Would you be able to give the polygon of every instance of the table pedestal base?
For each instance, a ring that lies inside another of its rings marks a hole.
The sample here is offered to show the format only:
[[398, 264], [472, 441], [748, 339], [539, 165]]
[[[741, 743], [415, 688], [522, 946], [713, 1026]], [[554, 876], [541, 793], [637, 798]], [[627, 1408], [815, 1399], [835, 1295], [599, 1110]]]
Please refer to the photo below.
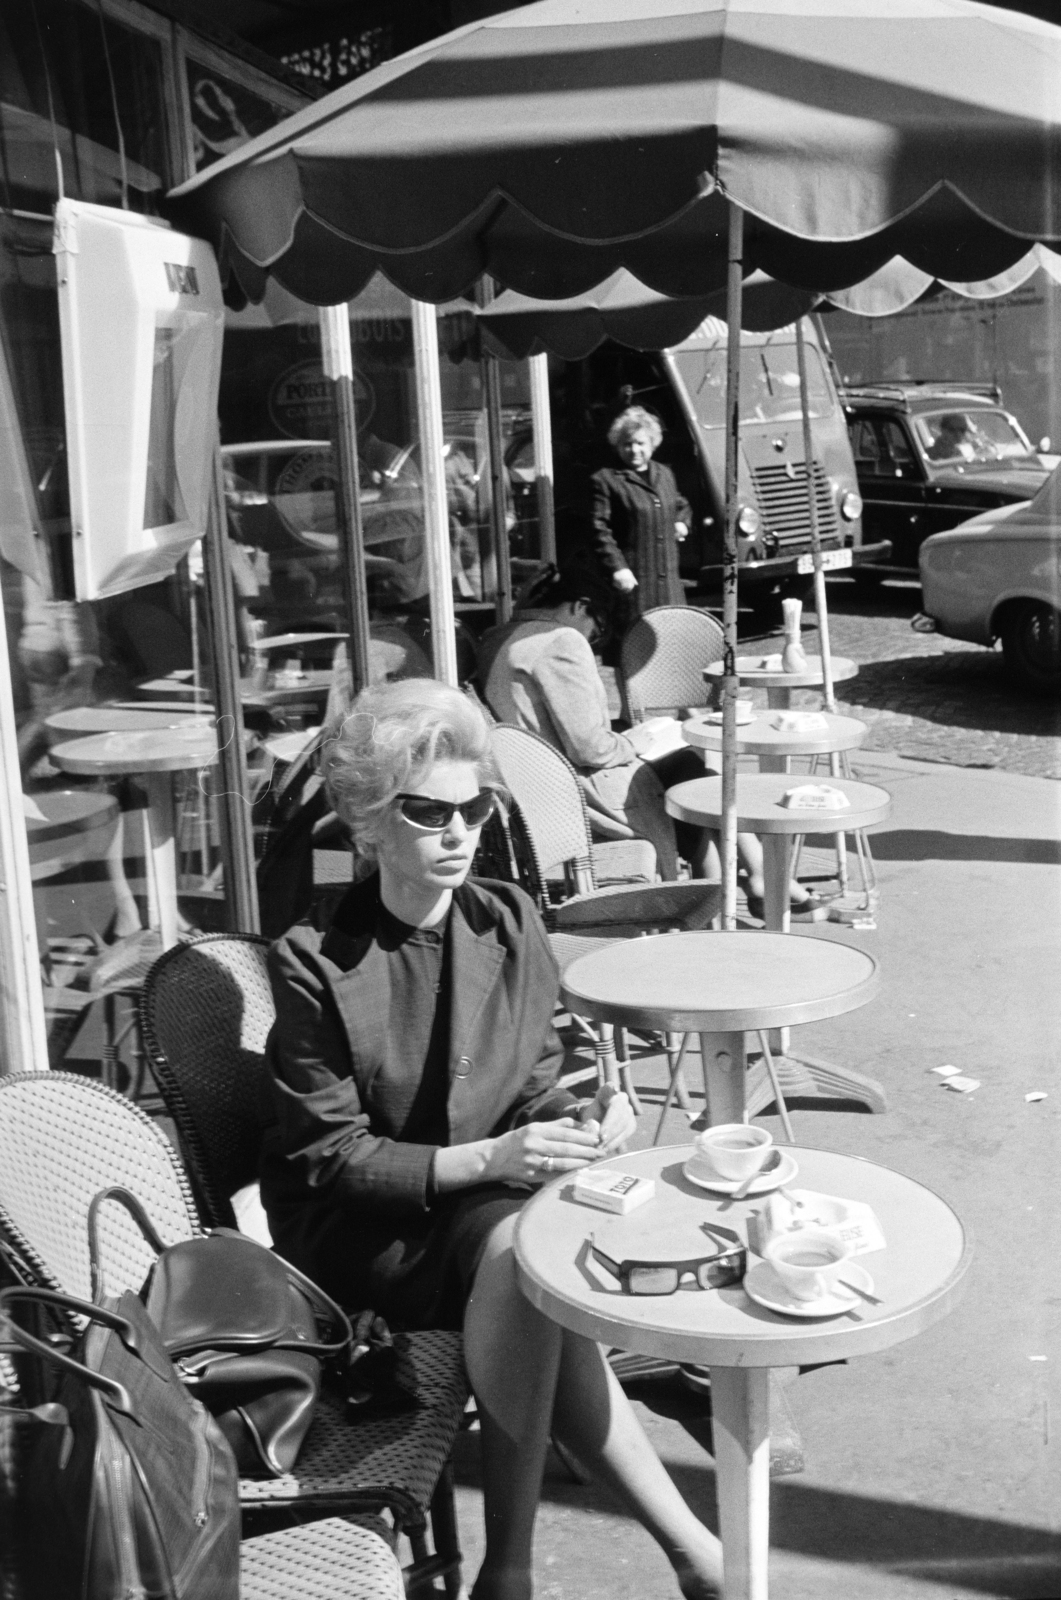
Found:
[[[785, 1100], [802, 1099], [853, 1101], [866, 1106], [870, 1112], [883, 1113], [888, 1109], [885, 1091], [879, 1082], [852, 1069], [835, 1065], [815, 1058], [786, 1054], [774, 1056], [774, 1065]], [[766, 1106], [774, 1102], [775, 1096], [764, 1062], [752, 1067], [746, 1082], [746, 1104], [749, 1118], [760, 1115]]]
[[713, 1433], [720, 1531], [725, 1561], [724, 1600], [768, 1600], [769, 1506], [769, 1386], [768, 1369], [711, 1367]]

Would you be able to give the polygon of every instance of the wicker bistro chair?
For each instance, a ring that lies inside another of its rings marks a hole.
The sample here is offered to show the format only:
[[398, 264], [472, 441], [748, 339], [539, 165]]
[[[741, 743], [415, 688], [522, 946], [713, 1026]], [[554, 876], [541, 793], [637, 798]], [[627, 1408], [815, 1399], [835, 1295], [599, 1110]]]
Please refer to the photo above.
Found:
[[[515, 876], [530, 878], [523, 884], [539, 903], [561, 971], [607, 939], [636, 937], [648, 932], [700, 930], [711, 926], [720, 909], [721, 885], [699, 880], [675, 883], [615, 881], [616, 852], [628, 847], [619, 844], [591, 845], [588, 814], [575, 770], [562, 754], [535, 733], [501, 724], [493, 729], [494, 750], [504, 780], [515, 805], [511, 842]], [[635, 1109], [640, 1109], [623, 1041], [617, 1056], [615, 1027], [603, 1023], [594, 1031], [585, 1019], [575, 1019], [593, 1041], [598, 1079], [602, 1082], [621, 1082]], [[679, 1040], [668, 1035], [666, 1047], [683, 1105], [689, 1105], [677, 1067]], [[564, 899], [555, 893], [557, 884], [567, 893]], [[653, 850], [645, 840], [633, 844]]]
[[[157, 1126], [129, 1100], [94, 1082], [69, 1074], [50, 1072], [0, 1078], [0, 1245], [9, 1268], [23, 1280], [91, 1299], [86, 1217], [92, 1197], [105, 1186], [122, 1184], [138, 1196], [167, 1245], [202, 1232], [192, 1191], [176, 1153]], [[340, 1513], [390, 1513], [396, 1530], [408, 1535], [415, 1559], [404, 1575], [408, 1593], [443, 1578], [449, 1596], [460, 1594], [460, 1558], [447, 1462], [468, 1399], [457, 1334], [430, 1333], [411, 1336], [411, 1353], [422, 1393], [431, 1394], [431, 1403], [406, 1414], [349, 1421], [339, 1401], [323, 1393], [295, 1473], [278, 1479], [243, 1479], [239, 1487], [245, 1523], [253, 1527], [254, 1513], [283, 1513], [291, 1522], [317, 1524]], [[153, 1253], [121, 1206], [104, 1206], [99, 1222], [105, 1290], [139, 1289], [152, 1265]], [[429, 1507], [432, 1511], [437, 1554], [428, 1554], [425, 1530]]]
[[704, 668], [723, 657], [724, 632], [716, 619], [706, 612], [687, 606], [663, 606], [646, 611], [625, 634], [620, 649], [619, 680], [625, 710], [631, 722], [643, 721], [647, 716], [670, 713], [693, 706], [704, 706], [710, 702], [710, 692], [703, 675]]

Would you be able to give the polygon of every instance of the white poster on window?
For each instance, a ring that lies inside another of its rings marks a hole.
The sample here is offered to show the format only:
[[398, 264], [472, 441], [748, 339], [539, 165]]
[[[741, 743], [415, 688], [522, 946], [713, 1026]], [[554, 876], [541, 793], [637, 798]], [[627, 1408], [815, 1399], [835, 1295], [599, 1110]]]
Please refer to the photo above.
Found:
[[122, 592], [166, 577], [205, 530], [213, 468], [224, 310], [216, 261], [209, 245], [134, 213], [64, 199], [56, 205], [56, 240], [76, 598], [88, 601]]

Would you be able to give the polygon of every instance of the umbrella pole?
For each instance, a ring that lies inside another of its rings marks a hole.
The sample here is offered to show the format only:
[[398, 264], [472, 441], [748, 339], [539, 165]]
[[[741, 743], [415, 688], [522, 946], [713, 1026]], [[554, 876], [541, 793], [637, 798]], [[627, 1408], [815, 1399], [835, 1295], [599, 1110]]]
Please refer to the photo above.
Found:
[[412, 323], [418, 418], [421, 448], [424, 521], [430, 591], [431, 636], [434, 674], [445, 683], [458, 686], [455, 623], [442, 417], [442, 408], [436, 313], [435, 306], [412, 299]]
[[555, 523], [553, 449], [547, 354], [542, 353], [528, 358], [533, 438], [535, 474], [540, 534], [539, 558], [546, 563], [556, 562], [557, 557]]
[[352, 692], [356, 696], [370, 681], [369, 650], [370, 628], [360, 493], [355, 404], [353, 385], [353, 365], [348, 306], [344, 304], [318, 308], [323, 370], [333, 389], [333, 411], [338, 479], [336, 499], [339, 525], [343, 587], [347, 619]]
[[815, 607], [819, 633], [825, 710], [835, 714], [836, 706], [833, 682], [825, 578], [823, 567], [818, 510], [813, 473], [813, 443], [810, 414], [803, 318], [796, 321], [796, 343], [804, 456], [805, 461], [814, 581]]
[[722, 868], [722, 925], [727, 931], [736, 927], [737, 818], [736, 799], [736, 707], [738, 688], [736, 665], [738, 578], [738, 502], [741, 329], [743, 266], [743, 211], [731, 200], [728, 205], [727, 342], [727, 373], [725, 463], [725, 517], [723, 563], [723, 616], [724, 638], [723, 679], [721, 864]]

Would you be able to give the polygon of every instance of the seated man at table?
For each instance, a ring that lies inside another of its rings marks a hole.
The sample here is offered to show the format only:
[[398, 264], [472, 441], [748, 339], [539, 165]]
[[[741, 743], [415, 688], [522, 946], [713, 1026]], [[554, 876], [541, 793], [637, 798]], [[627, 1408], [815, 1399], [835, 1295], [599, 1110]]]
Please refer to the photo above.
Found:
[[[665, 811], [664, 794], [674, 784], [704, 776], [705, 767], [695, 751], [687, 747], [653, 761], [641, 753], [652, 748], [644, 729], [636, 726], [621, 734], [613, 731], [608, 714], [607, 695], [590, 645], [603, 631], [611, 598], [593, 574], [574, 566], [563, 571], [547, 569], [510, 622], [485, 634], [480, 653], [480, 679], [488, 705], [500, 720], [537, 733], [565, 755], [577, 769], [592, 821], [595, 814], [623, 822], [655, 845], [661, 877], [676, 879], [678, 855], [686, 859], [695, 878], [717, 877], [720, 871], [715, 837], [712, 831], [672, 820]], [[738, 835], [738, 851], [747, 879], [748, 909], [761, 916], [763, 889], [762, 848], [754, 834]], [[810, 898], [798, 884], [792, 884], [793, 903]]]

